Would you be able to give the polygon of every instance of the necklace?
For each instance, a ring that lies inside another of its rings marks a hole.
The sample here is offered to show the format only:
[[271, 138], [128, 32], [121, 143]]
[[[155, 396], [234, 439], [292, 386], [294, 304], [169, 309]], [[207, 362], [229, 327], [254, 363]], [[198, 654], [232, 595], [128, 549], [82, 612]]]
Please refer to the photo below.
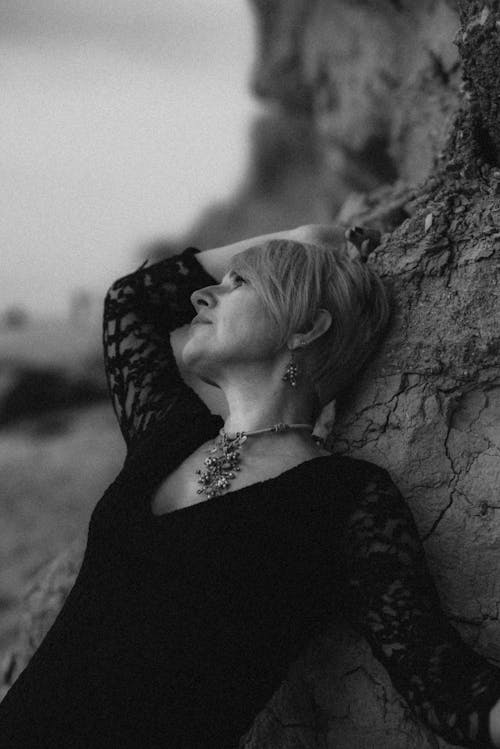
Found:
[[[197, 494], [206, 494], [208, 499], [215, 497], [228, 490], [232, 481], [235, 477], [235, 472], [241, 471], [240, 460], [240, 449], [246, 441], [249, 436], [269, 432], [281, 433], [293, 429], [309, 429], [312, 433], [313, 425], [309, 424], [290, 424], [278, 423], [268, 428], [246, 432], [237, 432], [234, 437], [229, 436], [222, 427], [212, 447], [208, 449], [209, 457], [204, 459], [205, 470], [197, 469], [196, 474], [200, 476], [197, 482], [203, 486], [197, 490]], [[322, 438], [312, 435], [319, 446], [323, 444]]]

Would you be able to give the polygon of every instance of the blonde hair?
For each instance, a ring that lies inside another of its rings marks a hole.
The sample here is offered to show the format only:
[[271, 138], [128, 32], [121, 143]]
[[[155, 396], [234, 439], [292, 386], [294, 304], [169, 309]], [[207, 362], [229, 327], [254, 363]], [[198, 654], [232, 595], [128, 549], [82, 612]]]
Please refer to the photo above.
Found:
[[277, 351], [286, 344], [291, 335], [306, 331], [312, 326], [318, 307], [329, 311], [332, 317], [331, 327], [300, 352], [299, 362], [305, 364], [308, 379], [313, 384], [316, 397], [315, 414], [316, 419], [324, 406], [339, 395], [347, 387], [377, 347], [387, 327], [390, 315], [390, 306], [386, 288], [375, 272], [360, 258], [351, 258], [345, 249], [319, 246], [286, 240], [271, 240], [261, 246], [251, 247], [233, 256], [231, 267], [253, 285], [271, 317], [277, 324], [280, 335]]

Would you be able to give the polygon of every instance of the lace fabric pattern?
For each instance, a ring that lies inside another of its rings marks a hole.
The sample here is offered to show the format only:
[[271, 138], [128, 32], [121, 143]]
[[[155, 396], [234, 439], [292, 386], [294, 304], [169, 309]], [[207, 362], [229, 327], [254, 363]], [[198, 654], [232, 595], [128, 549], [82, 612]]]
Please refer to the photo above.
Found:
[[182, 402], [186, 413], [192, 414], [200, 410], [209, 413], [208, 408], [192, 389], [186, 385], [179, 374], [169, 339], [170, 331], [190, 322], [196, 314], [190, 299], [191, 293], [204, 286], [217, 283], [194, 258], [196, 248], [187, 248], [182, 254], [147, 267], [145, 263], [136, 271], [116, 281], [105, 296], [103, 322], [103, 341], [105, 368], [111, 400], [123, 435], [128, 447], [132, 446], [147, 430], [159, 421], [165, 419], [173, 407]]
[[[449, 742], [470, 747], [492, 747], [487, 728], [489, 710], [500, 697], [500, 671], [465, 644], [442, 612], [437, 592], [427, 567], [424, 551], [410, 510], [386, 470], [365, 461], [355, 461], [358, 467], [364, 463], [363, 476], [351, 475], [352, 483], [357, 487], [355, 504], [347, 516], [344, 538], [348, 575], [342, 586], [347, 592], [346, 610], [353, 626], [365, 636], [378, 660], [385, 666], [395, 686], [421, 720]], [[149, 267], [144, 266], [113, 283], [105, 299], [103, 334], [106, 370], [111, 398], [123, 434], [129, 449], [155, 424], [170, 417], [179, 422], [196, 412], [210, 413], [206, 405], [180, 377], [169, 341], [169, 332], [191, 321], [196, 313], [189, 299], [194, 290], [216, 283], [195, 259], [196, 249], [190, 247], [182, 253]]]
[[347, 583], [351, 624], [362, 633], [371, 646], [375, 656], [386, 668], [395, 686], [418, 717], [438, 734], [451, 743], [469, 747], [492, 747], [488, 726], [489, 711], [500, 697], [500, 673], [498, 669], [464, 643], [444, 615], [434, 583], [428, 570], [424, 552], [412, 514], [387, 471], [371, 464], [371, 468], [358, 495], [359, 499], [347, 522], [345, 537], [349, 571]]

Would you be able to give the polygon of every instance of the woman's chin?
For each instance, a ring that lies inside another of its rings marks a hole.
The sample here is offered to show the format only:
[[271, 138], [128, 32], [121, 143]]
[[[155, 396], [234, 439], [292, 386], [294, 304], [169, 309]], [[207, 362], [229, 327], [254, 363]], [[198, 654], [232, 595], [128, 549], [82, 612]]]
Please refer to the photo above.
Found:
[[203, 355], [199, 348], [188, 341], [184, 346], [180, 354], [180, 359], [184, 367], [190, 371], [193, 374], [203, 379], [204, 375], [203, 368]]
[[197, 359], [199, 359], [199, 354], [196, 353], [195, 349], [191, 346], [189, 340], [185, 345], [180, 353], [180, 359], [184, 367], [190, 370], [195, 371], [195, 367]]
[[189, 374], [195, 376], [200, 380], [205, 383], [212, 386], [219, 387], [219, 386], [212, 378], [209, 374], [204, 371], [202, 367], [198, 366], [198, 367], [194, 364], [186, 364], [185, 362], [185, 367]]
[[215, 374], [213, 364], [211, 367], [207, 357], [209, 354], [207, 348], [197, 343], [195, 339], [190, 336], [185, 343], [179, 354], [179, 361], [189, 373], [194, 375], [207, 384], [212, 385], [218, 388], [220, 387], [214, 379]]

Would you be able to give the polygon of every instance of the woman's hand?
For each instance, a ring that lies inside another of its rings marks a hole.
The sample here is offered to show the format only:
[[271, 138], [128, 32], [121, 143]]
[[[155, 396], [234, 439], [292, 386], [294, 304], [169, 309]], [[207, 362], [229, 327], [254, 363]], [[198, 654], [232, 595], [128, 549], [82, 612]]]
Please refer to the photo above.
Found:
[[346, 250], [351, 257], [360, 257], [364, 260], [380, 244], [381, 234], [376, 230], [365, 227], [352, 226], [348, 228], [338, 225], [309, 224], [298, 227], [290, 232], [290, 238], [305, 243], [313, 244], [328, 248]]
[[323, 408], [315, 423], [313, 431], [313, 435], [320, 437], [324, 441], [329, 437], [335, 421], [336, 413], [336, 400], [334, 399], [326, 404]]

